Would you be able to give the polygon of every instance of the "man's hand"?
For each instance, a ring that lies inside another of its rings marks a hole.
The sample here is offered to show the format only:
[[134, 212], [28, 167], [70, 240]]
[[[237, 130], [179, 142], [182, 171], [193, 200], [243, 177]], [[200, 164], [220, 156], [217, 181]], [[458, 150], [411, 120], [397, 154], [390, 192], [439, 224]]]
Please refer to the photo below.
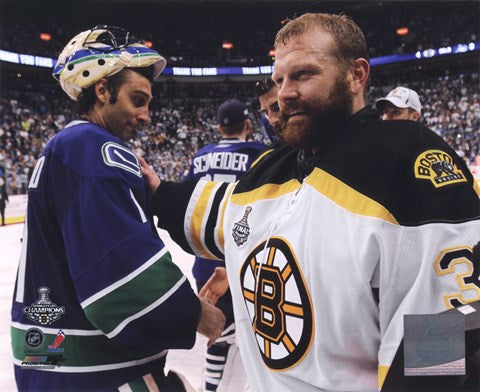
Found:
[[160, 179], [153, 169], [142, 157], [138, 156], [137, 157], [140, 162], [141, 166], [141, 170], [143, 175], [146, 179], [148, 183], [151, 193], [154, 194], [159, 186], [161, 181]]
[[199, 293], [199, 297], [205, 297], [209, 299], [211, 304], [215, 305], [218, 299], [225, 294], [229, 287], [229, 285], [226, 270], [224, 267], [217, 267], [214, 272], [209, 279], [202, 288]]
[[208, 298], [200, 297], [201, 307], [202, 307], [201, 312], [200, 321], [197, 327], [197, 331], [201, 334], [205, 336], [209, 339], [207, 345], [209, 346], [213, 344], [221, 335], [224, 329], [225, 325], [225, 317], [222, 311], [214, 306], [210, 304]]

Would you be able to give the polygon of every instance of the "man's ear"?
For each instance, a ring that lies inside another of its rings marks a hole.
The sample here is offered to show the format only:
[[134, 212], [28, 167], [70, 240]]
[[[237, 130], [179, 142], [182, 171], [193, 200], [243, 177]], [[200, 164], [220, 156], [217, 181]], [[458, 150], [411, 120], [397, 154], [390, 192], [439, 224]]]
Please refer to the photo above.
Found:
[[415, 111], [415, 112], [412, 113], [412, 120], [414, 121], [418, 121], [420, 117], [420, 113], [419, 113]]
[[350, 87], [350, 91], [354, 94], [358, 94], [361, 92], [363, 95], [363, 91], [368, 79], [370, 71], [370, 67], [368, 61], [363, 58], [359, 58], [354, 60], [350, 69], [348, 79]]
[[105, 103], [109, 101], [110, 95], [106, 87], [107, 79], [103, 78], [101, 79], [95, 83], [95, 93], [97, 98], [100, 102]]

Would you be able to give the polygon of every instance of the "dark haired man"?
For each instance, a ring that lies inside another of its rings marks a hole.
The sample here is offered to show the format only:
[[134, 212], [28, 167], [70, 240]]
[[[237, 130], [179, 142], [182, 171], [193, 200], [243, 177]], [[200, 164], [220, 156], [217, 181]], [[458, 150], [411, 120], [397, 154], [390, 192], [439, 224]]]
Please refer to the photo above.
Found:
[[[217, 144], [210, 144], [199, 150], [193, 159], [190, 169], [184, 180], [195, 180], [204, 179], [222, 182], [236, 182], [242, 177], [256, 159], [267, 147], [262, 143], [248, 141], [249, 137], [252, 132], [252, 124], [248, 116], [247, 104], [232, 98], [219, 105], [217, 112], [218, 130], [222, 138]], [[228, 291], [218, 299], [216, 304], [226, 316], [225, 330], [217, 341], [207, 349], [205, 368], [205, 380], [204, 387], [205, 391], [227, 392], [232, 390], [232, 382], [240, 391], [246, 387], [246, 379], [235, 339], [235, 327], [231, 295]], [[225, 266], [223, 260], [211, 260], [210, 258], [196, 257], [193, 269], [193, 274], [195, 278], [199, 292], [217, 267]]]
[[[270, 77], [268, 77], [256, 83], [255, 88], [255, 92], [260, 104], [260, 111], [262, 114], [262, 120], [265, 130], [266, 135], [274, 145], [278, 141], [280, 133], [280, 111], [277, 98], [278, 92], [277, 87]], [[263, 119], [267, 119], [267, 123], [263, 123]]]
[[16, 380], [19, 391], [98, 391], [127, 390], [188, 390], [188, 382], [175, 373], [163, 374], [168, 348], [192, 348], [197, 330], [213, 341], [220, 336], [225, 319], [221, 311], [196, 297], [186, 278], [172, 261], [169, 253], [157, 234], [147, 207], [147, 189], [137, 158], [125, 143], [135, 136], [137, 128], [148, 125], [152, 82], [163, 70], [166, 61], [157, 52], [146, 47], [127, 32], [105, 26], [98, 26], [74, 36], [60, 55], [53, 73], [66, 93], [80, 104], [81, 117], [69, 124], [48, 142], [34, 170], [29, 185], [29, 197], [22, 252], [12, 306], [12, 342]]
[[[377, 113], [365, 105], [370, 70], [366, 43], [361, 29], [346, 15], [305, 14], [287, 23], [278, 33], [275, 40], [276, 60], [272, 78], [277, 86], [282, 125], [281, 136], [285, 145], [263, 156], [236, 185], [200, 182], [196, 185], [161, 183], [147, 166], [142, 167], [153, 188], [158, 188], [154, 196], [154, 208], [162, 222], [180, 243], [196, 252], [208, 252], [224, 256], [235, 310], [238, 342], [252, 389], [256, 391], [377, 391], [391, 375], [403, 373], [394, 359], [404, 336], [404, 316], [439, 313], [453, 307], [461, 307], [462, 313], [475, 311], [464, 306], [480, 299], [479, 260], [472, 250], [480, 237], [480, 215], [479, 190], [463, 160], [437, 135], [417, 122], [405, 121], [379, 121]], [[461, 341], [451, 351], [435, 350], [450, 330], [438, 322], [420, 337], [437, 333], [436, 340], [424, 342], [423, 348], [432, 348], [443, 357], [420, 370], [414, 356], [423, 356], [421, 363], [432, 357], [429, 352], [409, 352], [413, 360], [410, 372], [454, 377], [449, 384], [435, 383], [435, 390], [464, 385], [460, 371], [478, 377], [478, 357], [463, 368]], [[456, 340], [464, 333], [463, 329], [455, 332]], [[172, 217], [183, 216], [181, 225]]]

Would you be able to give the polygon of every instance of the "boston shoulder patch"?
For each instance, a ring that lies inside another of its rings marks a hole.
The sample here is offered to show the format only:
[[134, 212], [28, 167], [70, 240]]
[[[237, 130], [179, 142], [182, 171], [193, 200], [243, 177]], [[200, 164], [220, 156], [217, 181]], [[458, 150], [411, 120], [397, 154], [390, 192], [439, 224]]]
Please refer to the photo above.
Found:
[[463, 173], [455, 164], [451, 156], [447, 153], [441, 150], [427, 150], [419, 155], [415, 160], [414, 169], [415, 178], [430, 180], [435, 187], [437, 188], [456, 183], [466, 182], [467, 180]]
[[107, 142], [101, 148], [103, 159], [106, 165], [120, 168], [127, 171], [132, 173], [139, 177], [143, 177], [142, 176], [140, 165], [138, 160], [134, 153], [127, 148], [119, 144], [112, 142]]
[[240, 274], [240, 279], [243, 295], [253, 329], [263, 361], [268, 368], [277, 371], [284, 371], [298, 364], [308, 352], [312, 342], [314, 330], [313, 311], [310, 296], [297, 260], [291, 247], [285, 239], [280, 237], [273, 237], [267, 242], [262, 242], [251, 252], [243, 264]]

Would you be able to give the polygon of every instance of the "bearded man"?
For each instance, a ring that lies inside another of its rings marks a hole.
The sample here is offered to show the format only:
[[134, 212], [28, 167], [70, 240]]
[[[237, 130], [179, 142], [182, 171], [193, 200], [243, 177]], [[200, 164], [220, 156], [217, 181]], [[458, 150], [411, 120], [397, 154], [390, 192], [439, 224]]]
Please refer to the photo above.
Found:
[[[392, 365], [404, 337], [404, 316], [439, 313], [480, 299], [479, 264], [472, 250], [480, 237], [480, 212], [478, 188], [464, 163], [450, 147], [433, 132], [417, 123], [409, 121], [381, 122], [375, 111], [365, 105], [370, 70], [364, 34], [349, 17], [327, 14], [306, 14], [284, 25], [275, 39], [276, 59], [272, 79], [278, 87], [278, 100], [282, 122], [282, 146], [263, 156], [237, 184], [202, 182], [189, 185], [160, 182], [145, 163], [143, 169], [155, 193], [153, 199], [156, 213], [167, 230], [187, 249], [208, 258], [224, 258], [234, 305], [238, 343], [253, 391], [375, 391], [390, 384], [387, 378], [404, 371]], [[454, 363], [462, 366], [462, 356], [453, 350], [442, 350], [443, 359], [435, 363], [407, 362], [412, 353], [405, 351], [405, 363], [411, 372], [428, 372], [434, 366], [459, 385], [466, 380], [447, 374], [445, 364]], [[214, 300], [219, 295], [215, 276], [202, 292]], [[468, 272], [458, 275], [453, 267], [463, 263]], [[429, 331], [441, 331], [441, 324], [431, 327]]]

